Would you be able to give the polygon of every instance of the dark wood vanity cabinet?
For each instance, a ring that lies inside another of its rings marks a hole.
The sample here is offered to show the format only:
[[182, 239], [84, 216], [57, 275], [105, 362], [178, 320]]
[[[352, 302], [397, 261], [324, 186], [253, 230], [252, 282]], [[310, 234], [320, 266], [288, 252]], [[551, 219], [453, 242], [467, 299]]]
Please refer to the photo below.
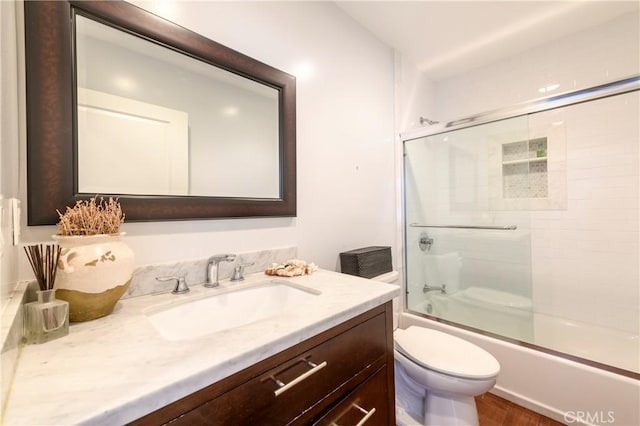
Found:
[[395, 425], [395, 405], [393, 363], [392, 308], [388, 302], [296, 345], [135, 421], [134, 425], [156, 425], [160, 424], [183, 425], [305, 425], [309, 424], [349, 426]]

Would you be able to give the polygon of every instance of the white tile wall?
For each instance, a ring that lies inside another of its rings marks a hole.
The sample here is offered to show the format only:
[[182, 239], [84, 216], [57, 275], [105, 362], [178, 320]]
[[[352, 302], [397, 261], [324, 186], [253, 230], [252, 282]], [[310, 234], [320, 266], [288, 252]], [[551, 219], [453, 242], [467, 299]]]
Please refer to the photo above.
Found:
[[638, 185], [639, 173], [639, 113], [640, 95], [637, 92], [561, 109], [567, 124], [567, 171], [568, 203], [567, 210], [551, 215], [544, 212], [532, 212], [532, 257], [535, 309], [541, 313], [597, 324], [638, 334], [640, 312], [638, 308], [640, 277], [638, 271], [640, 252]]

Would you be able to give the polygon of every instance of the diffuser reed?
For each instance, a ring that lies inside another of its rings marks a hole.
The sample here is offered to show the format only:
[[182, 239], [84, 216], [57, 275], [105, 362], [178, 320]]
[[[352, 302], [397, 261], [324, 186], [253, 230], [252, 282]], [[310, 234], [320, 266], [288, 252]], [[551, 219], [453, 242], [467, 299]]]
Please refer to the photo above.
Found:
[[24, 249], [33, 271], [40, 290], [37, 293], [38, 300], [24, 305], [24, 336], [27, 343], [42, 343], [68, 334], [68, 322], [69, 316], [68, 302], [56, 299], [54, 287], [58, 262], [61, 254], [61, 248], [57, 244], [45, 245], [26, 245]]
[[23, 247], [34, 273], [36, 280], [41, 291], [52, 290], [54, 287], [56, 277], [57, 265], [60, 257], [61, 249], [57, 244], [45, 245], [31, 245]]

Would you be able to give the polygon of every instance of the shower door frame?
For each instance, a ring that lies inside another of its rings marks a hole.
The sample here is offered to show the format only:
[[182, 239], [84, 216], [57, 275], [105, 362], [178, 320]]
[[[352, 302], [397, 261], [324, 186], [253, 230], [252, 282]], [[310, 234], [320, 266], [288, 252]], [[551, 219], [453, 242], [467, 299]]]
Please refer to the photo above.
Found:
[[409, 225], [406, 220], [406, 188], [404, 155], [405, 151], [405, 143], [413, 140], [486, 124], [587, 102], [632, 92], [640, 90], [640, 74], [634, 76], [576, 91], [570, 91], [547, 97], [540, 98], [509, 107], [478, 114], [445, 123], [433, 125], [400, 133], [399, 141], [402, 149], [401, 184], [401, 206], [400, 227], [402, 231], [403, 295], [402, 312], [418, 316], [524, 347], [587, 365], [634, 379], [640, 381], [640, 374], [620, 368], [534, 344], [501, 335], [427, 314], [408, 311], [407, 254], [407, 234], [406, 229]]
[[640, 74], [608, 83], [580, 90], [564, 92], [556, 95], [536, 99], [512, 106], [482, 113], [440, 124], [431, 125], [427, 127], [408, 131], [400, 133], [400, 140], [403, 145], [407, 141], [489, 123], [522, 116], [604, 98], [640, 90]]

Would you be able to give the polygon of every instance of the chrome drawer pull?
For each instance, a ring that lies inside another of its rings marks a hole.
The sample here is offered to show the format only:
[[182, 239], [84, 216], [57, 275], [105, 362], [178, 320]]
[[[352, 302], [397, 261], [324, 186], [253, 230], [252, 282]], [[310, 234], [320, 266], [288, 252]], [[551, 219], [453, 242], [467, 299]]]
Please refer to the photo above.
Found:
[[317, 365], [311, 361], [305, 360], [301, 360], [304, 362], [312, 368], [312, 369], [301, 375], [296, 378], [290, 382], [286, 384], [282, 383], [281, 381], [271, 377], [272, 381], [273, 379], [279, 387], [279, 389], [275, 390], [274, 393], [276, 397], [283, 393], [294, 386], [306, 379], [320, 370], [326, 366], [327, 366], [327, 362], [325, 361]]
[[365, 424], [371, 417], [376, 412], [376, 408], [373, 408], [369, 411], [368, 412], [364, 409], [358, 405], [354, 403], [353, 406], [366, 415], [355, 425], [357, 426], [361, 426]]

